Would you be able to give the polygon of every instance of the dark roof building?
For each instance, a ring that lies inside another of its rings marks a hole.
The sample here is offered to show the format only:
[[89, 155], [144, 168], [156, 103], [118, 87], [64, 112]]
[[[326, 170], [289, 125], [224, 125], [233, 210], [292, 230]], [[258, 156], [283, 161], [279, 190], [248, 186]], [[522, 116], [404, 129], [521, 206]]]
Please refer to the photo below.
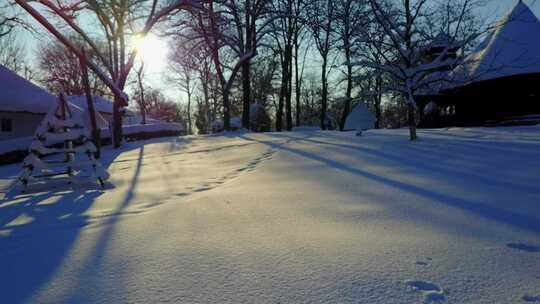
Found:
[[540, 22], [527, 5], [520, 0], [515, 7], [496, 25], [494, 29], [479, 46], [476, 50], [463, 59], [462, 63], [447, 73], [445, 80], [439, 87], [435, 93], [418, 99], [422, 108], [431, 102], [435, 103], [441, 111], [439, 115], [444, 116], [434, 120], [430, 119], [431, 123], [425, 127], [432, 127], [454, 125], [483, 125], [503, 122], [509, 118], [518, 116], [540, 114]]

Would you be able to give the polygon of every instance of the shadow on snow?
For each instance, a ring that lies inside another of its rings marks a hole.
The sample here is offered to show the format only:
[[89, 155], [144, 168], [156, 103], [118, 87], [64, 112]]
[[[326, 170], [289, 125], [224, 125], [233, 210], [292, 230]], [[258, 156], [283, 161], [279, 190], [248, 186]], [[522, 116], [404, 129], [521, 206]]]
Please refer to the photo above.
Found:
[[[90, 217], [85, 215], [97, 198], [104, 193], [97, 185], [92, 189], [87, 189], [72, 187], [65, 183], [61, 186], [56, 185], [48, 190], [42, 189], [30, 194], [12, 195], [0, 202], [0, 274], [1, 298], [3, 303], [21, 303], [30, 300], [40, 288], [50, 281], [68, 256], [78, 237], [82, 228], [90, 224]], [[89, 265], [99, 263], [99, 258], [104, 252], [114, 231], [114, 223], [121, 211], [128, 206], [133, 196], [139, 178], [140, 170], [143, 159], [144, 143], [140, 147], [134, 146], [140, 150], [133, 177], [123, 200], [116, 211], [104, 221], [105, 226], [90, 256], [92, 260], [85, 262]], [[101, 159], [102, 165], [109, 168], [119, 154], [128, 151], [124, 150], [114, 150]], [[91, 265], [82, 269], [94, 269]]]
[[[292, 153], [324, 164], [336, 169], [358, 176], [429, 199], [435, 202], [470, 212], [484, 218], [493, 220], [536, 233], [540, 233], [540, 218], [533, 215], [524, 215], [481, 202], [449, 194], [441, 193], [431, 189], [396, 180], [389, 177], [375, 174], [336, 160], [323, 157], [323, 153], [317, 154], [272, 142], [241, 136], [247, 140], [259, 142], [278, 149]], [[427, 172], [440, 172], [454, 180], [462, 178], [489, 185], [499, 187], [513, 188], [525, 193], [540, 197], [540, 188], [506, 182], [484, 177], [470, 172], [466, 177], [463, 172], [459, 172], [421, 161], [420, 154], [417, 159], [405, 158], [384, 152], [383, 149], [373, 150], [362, 146], [337, 143], [314, 139], [310, 136], [304, 137], [297, 137], [282, 133], [283, 134], [267, 134], [272, 137], [285, 138], [300, 142], [304, 141], [322, 145], [328, 145], [353, 150], [358, 153], [382, 160], [382, 165], [387, 166], [395, 164], [399, 164]], [[540, 146], [536, 142], [528, 145], [520, 144], [523, 149], [527, 148], [537, 151]], [[324, 132], [316, 132], [317, 136], [325, 137]], [[416, 145], [414, 143], [407, 143], [407, 147]], [[454, 137], [453, 141], [460, 141]], [[437, 138], [433, 142], [438, 143]]]

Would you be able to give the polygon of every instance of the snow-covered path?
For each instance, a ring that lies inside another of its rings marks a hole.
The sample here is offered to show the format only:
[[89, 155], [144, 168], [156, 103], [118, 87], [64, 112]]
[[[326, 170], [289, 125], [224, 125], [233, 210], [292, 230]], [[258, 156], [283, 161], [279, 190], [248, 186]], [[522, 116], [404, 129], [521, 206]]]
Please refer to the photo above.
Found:
[[[52, 189], [38, 185], [32, 194], [20, 195], [11, 191], [0, 203], [0, 303], [9, 303], [366, 303], [522, 303], [540, 301], [540, 127], [525, 128], [426, 130], [420, 132], [421, 140], [410, 144], [404, 130], [366, 132], [361, 138], [349, 133], [301, 131], [292, 133], [236, 134], [225, 136], [170, 138], [128, 144], [122, 153], [110, 150], [105, 151], [104, 161], [112, 175], [111, 188], [105, 191], [73, 189], [61, 184]], [[0, 167], [0, 188], [7, 188], [19, 168], [15, 165]]]

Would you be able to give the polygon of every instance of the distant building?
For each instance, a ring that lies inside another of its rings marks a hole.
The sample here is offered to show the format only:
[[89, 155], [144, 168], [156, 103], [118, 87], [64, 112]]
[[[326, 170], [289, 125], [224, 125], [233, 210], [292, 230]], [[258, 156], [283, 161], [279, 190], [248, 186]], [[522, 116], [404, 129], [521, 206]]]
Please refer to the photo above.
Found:
[[[0, 140], [14, 139], [16, 138], [33, 136], [36, 129], [39, 124], [53, 105], [56, 105], [58, 97], [51, 94], [45, 90], [25, 79], [19, 76], [14, 72], [1, 65], [0, 66]], [[113, 103], [99, 96], [93, 96], [95, 110], [103, 117], [108, 124], [112, 123], [113, 111]], [[87, 107], [86, 95], [80, 96], [68, 96], [67, 101], [79, 111], [84, 111]], [[129, 117], [135, 115], [128, 111], [124, 114]], [[108, 127], [101, 124], [100, 127]]]
[[56, 102], [56, 97], [1, 65], [0, 66], [0, 140], [11, 139], [21, 137], [32, 136], [35, 130], [45, 115]]
[[[461, 47], [460, 43], [456, 41], [449, 35], [447, 33], [441, 32], [424, 48], [423, 53], [423, 58], [424, 63], [428, 63], [432, 62], [436, 59], [442, 55], [441, 61], [453, 60], [458, 57], [458, 52]], [[445, 69], [451, 67], [449, 66], [443, 68]], [[447, 52], [444, 54], [442, 53]]]
[[[113, 103], [105, 98], [95, 95], [93, 97], [95, 111], [101, 114], [108, 122], [112, 123], [113, 113]], [[86, 95], [77, 95], [73, 96], [68, 96], [67, 101], [71, 104], [73, 104], [81, 108], [86, 109], [87, 107], [87, 100]]]
[[421, 122], [421, 126], [430, 127], [480, 125], [500, 123], [512, 117], [536, 114], [540, 114], [540, 22], [527, 5], [520, 0], [517, 5], [501, 20], [476, 50], [463, 59], [462, 63], [446, 73], [439, 87], [429, 94], [424, 94], [418, 98], [420, 108], [425, 110], [426, 105], [430, 107], [430, 112], [437, 108], [437, 113]]

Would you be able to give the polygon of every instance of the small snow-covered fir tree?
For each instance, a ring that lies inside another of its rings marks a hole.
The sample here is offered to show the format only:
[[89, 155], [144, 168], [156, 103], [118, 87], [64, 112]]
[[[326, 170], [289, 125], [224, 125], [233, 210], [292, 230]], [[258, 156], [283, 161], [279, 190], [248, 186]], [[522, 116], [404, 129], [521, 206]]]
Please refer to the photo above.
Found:
[[[99, 161], [95, 159], [96, 147], [90, 139], [90, 131], [87, 112], [79, 109], [74, 113], [61, 93], [57, 105], [50, 110], [37, 129], [33, 140], [29, 148], [29, 153], [23, 162], [23, 169], [18, 178], [23, 186], [23, 192], [27, 189], [30, 183], [36, 179], [53, 177], [66, 174], [70, 179], [84, 177], [96, 180], [103, 188], [105, 181], [109, 178], [109, 174]], [[61, 160], [44, 160], [43, 156], [64, 154], [65, 158]], [[86, 160], [77, 159], [77, 154], [85, 155]]]

